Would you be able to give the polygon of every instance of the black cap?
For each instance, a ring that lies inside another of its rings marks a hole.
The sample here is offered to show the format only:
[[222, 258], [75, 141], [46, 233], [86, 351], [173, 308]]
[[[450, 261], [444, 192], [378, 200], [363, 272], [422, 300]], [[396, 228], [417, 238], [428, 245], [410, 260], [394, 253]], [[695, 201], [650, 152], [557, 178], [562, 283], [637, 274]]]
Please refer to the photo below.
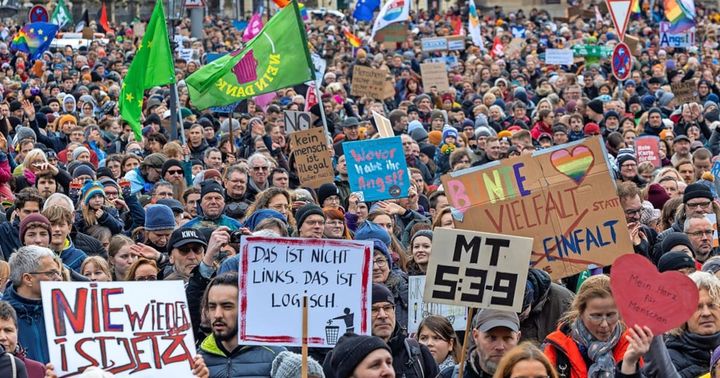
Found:
[[681, 141], [686, 141], [689, 143], [691, 143], [691, 140], [685, 135], [677, 135], [673, 140], [673, 145], [678, 142]]
[[200, 244], [204, 247], [207, 247], [207, 243], [205, 238], [198, 230], [190, 228], [182, 228], [174, 230], [171, 235], [168, 244], [170, 250], [175, 248], [179, 248], [188, 244], [192, 243], [196, 243]]
[[663, 255], [659, 260], [658, 265], [658, 269], [660, 272], [671, 271], [677, 270], [685, 268], [691, 268], [695, 267], [695, 261], [689, 256], [683, 252], [668, 252]]
[[372, 286], [372, 302], [373, 304], [377, 303], [386, 302], [390, 303], [394, 305], [395, 304], [394, 297], [391, 291], [383, 284], [373, 283]]
[[225, 195], [224, 189], [221, 184], [214, 180], [206, 180], [201, 183], [201, 199], [207, 194], [212, 193], [217, 193], [223, 196]]

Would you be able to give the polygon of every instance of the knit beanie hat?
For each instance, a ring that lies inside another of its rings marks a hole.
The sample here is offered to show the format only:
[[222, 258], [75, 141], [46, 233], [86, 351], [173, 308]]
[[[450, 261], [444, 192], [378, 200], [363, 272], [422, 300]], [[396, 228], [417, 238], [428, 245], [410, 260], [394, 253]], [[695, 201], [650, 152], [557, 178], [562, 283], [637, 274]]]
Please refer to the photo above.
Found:
[[383, 242], [389, 247], [392, 241], [390, 236], [386, 229], [368, 220], [366, 220], [360, 225], [356, 231], [354, 240], [366, 240], [377, 239]]
[[175, 159], [167, 159], [163, 164], [161, 170], [161, 177], [165, 177], [165, 175], [170, 168], [173, 167], [179, 167], [182, 171], [182, 165], [180, 161]]
[[442, 132], [437, 130], [434, 130], [428, 133], [428, 142], [436, 146], [439, 146], [442, 140]]
[[57, 122], [58, 128], [59, 129], [61, 129], [64, 124], [70, 122], [77, 124], [77, 118], [70, 114], [65, 114], [61, 116], [60, 116]]
[[210, 193], [217, 193], [224, 196], [225, 194], [224, 190], [221, 184], [214, 180], [209, 180], [201, 182], [201, 199], [206, 195]]
[[81, 193], [81, 198], [83, 204], [87, 205], [91, 199], [97, 195], [100, 195], [105, 198], [105, 194], [103, 184], [102, 186], [100, 182], [88, 180], [82, 188]]
[[688, 247], [692, 251], [694, 251], [694, 248], [687, 235], [681, 232], [672, 232], [663, 239], [661, 246], [662, 253], [666, 253], [676, 246], [681, 245]]
[[32, 139], [33, 141], [37, 141], [37, 138], [35, 133], [31, 128], [27, 127], [17, 127], [16, 131], [15, 136], [13, 139], [13, 145], [17, 145], [20, 142], [26, 139]]
[[372, 304], [384, 302], [392, 303], [394, 306], [395, 302], [394, 297], [392, 293], [388, 287], [382, 284], [376, 283], [372, 283], [372, 296], [371, 300]]
[[72, 160], [78, 160], [79, 156], [83, 153], [87, 153], [90, 154], [90, 152], [87, 148], [83, 146], [79, 146], [74, 149], [72, 153]]
[[364, 336], [348, 333], [341, 337], [332, 352], [330, 363], [331, 369], [337, 378], [348, 378], [352, 376], [355, 369], [369, 354], [378, 349], [386, 349], [388, 353], [392, 353], [386, 342], [379, 338], [374, 336]]
[[99, 179], [104, 178], [108, 178], [112, 179], [114, 177], [112, 172], [109, 168], [105, 167], [100, 167], [96, 172], [96, 177]]
[[[302, 356], [298, 354], [287, 351], [283, 351], [278, 354], [273, 361], [271, 367], [271, 377], [276, 378], [296, 378], [301, 376]], [[308, 371], [308, 376], [311, 376], [324, 378], [325, 376], [321, 365], [312, 358], [308, 357], [307, 365]]]
[[307, 218], [311, 215], [319, 215], [325, 218], [322, 208], [315, 204], [310, 203], [303, 206], [296, 211], [295, 216], [297, 223], [297, 228], [299, 229]]
[[340, 195], [337, 186], [333, 183], [325, 183], [320, 186], [317, 191], [318, 203], [321, 207], [325, 200], [330, 197], [334, 195]]
[[670, 199], [670, 197], [663, 186], [657, 183], [649, 185], [648, 192], [648, 201], [652, 204], [655, 209], [663, 209], [664, 204]]
[[603, 102], [599, 99], [596, 98], [587, 103], [587, 107], [591, 109], [594, 112], [601, 115], [604, 113], [603, 108]]
[[458, 133], [456, 129], [450, 127], [446, 127], [443, 129], [442, 136], [442, 143], [444, 143], [446, 138], [450, 137], [454, 137], [457, 141], [458, 137]]
[[687, 186], [684, 192], [683, 199], [683, 203], [686, 204], [691, 200], [697, 198], [705, 198], [711, 201], [713, 200], [713, 196], [711, 192], [708, 187], [700, 183], [694, 183]]
[[84, 175], [90, 176], [94, 181], [96, 177], [96, 174], [94, 170], [89, 165], [85, 164], [80, 164], [82, 165], [78, 165], [73, 171], [73, 175], [72, 173], [73, 178], [78, 178]]
[[51, 233], [51, 225], [48, 219], [43, 215], [39, 213], [33, 213], [24, 218], [20, 223], [19, 228], [20, 243], [23, 244], [25, 234], [28, 230], [31, 223], [35, 223], [47, 229], [48, 233]]
[[422, 236], [427, 237], [432, 243], [433, 237], [433, 231], [429, 230], [418, 230], [412, 237], [411, 242], [410, 240], [410, 245], [412, 245], [412, 244], [416, 238]]
[[710, 273], [714, 275], [716, 272], [720, 271], [720, 259], [710, 258], [702, 265], [702, 271]]
[[163, 165], [167, 159], [166, 155], [159, 153], [154, 153], [149, 155], [142, 161], [141, 165], [142, 167], [157, 168], [161, 169]]
[[367, 239], [368, 241], [372, 241], [373, 243], [373, 249], [379, 251], [383, 254], [387, 261], [389, 269], [393, 269], [394, 267], [394, 261], [386, 244], [382, 241], [378, 239]]
[[108, 177], [104, 177], [98, 180], [103, 186], [104, 187], [112, 186], [113, 187], [117, 190], [119, 195], [121, 195], [122, 191], [118, 183], [114, 180]]
[[617, 158], [616, 162], [618, 171], [619, 171], [624, 163], [628, 161], [632, 161], [637, 162], [637, 160], [634, 155], [627, 153], [625, 154], [620, 154]]
[[269, 209], [260, 209], [252, 213], [249, 217], [244, 220], [243, 226], [249, 229], [250, 231], [254, 231], [255, 227], [262, 221], [269, 218], [275, 218], [281, 220], [287, 224], [287, 219], [285, 215], [275, 210]]
[[145, 210], [145, 222], [144, 226], [145, 230], [150, 231], [172, 230], [176, 228], [175, 218], [171, 208], [165, 205], [159, 204], [154, 204], [148, 206]]
[[695, 267], [695, 261], [689, 256], [686, 253], [677, 251], [679, 252], [668, 252], [662, 255], [658, 263], [658, 269], [661, 273], [667, 271], [673, 271], [685, 268], [691, 268]]
[[434, 160], [435, 155], [437, 150], [437, 147], [431, 144], [422, 144], [420, 147], [420, 153], [425, 154], [430, 160]]
[[429, 136], [428, 132], [422, 127], [420, 127], [412, 130], [409, 134], [413, 140], [419, 143], [425, 141]]

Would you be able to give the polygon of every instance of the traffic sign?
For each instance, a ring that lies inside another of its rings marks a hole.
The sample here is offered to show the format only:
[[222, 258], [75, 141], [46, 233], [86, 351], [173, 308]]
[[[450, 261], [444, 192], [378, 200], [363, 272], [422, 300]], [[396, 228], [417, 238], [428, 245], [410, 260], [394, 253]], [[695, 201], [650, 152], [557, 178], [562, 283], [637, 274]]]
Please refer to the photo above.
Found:
[[625, 41], [624, 40], [625, 32], [629, 21], [630, 11], [632, 0], [606, 0], [607, 4], [607, 7], [610, 12], [614, 26], [621, 42]]
[[185, 0], [183, 4], [183, 7], [189, 9], [197, 8], [201, 8], [205, 7], [205, 0]]
[[620, 42], [620, 43], [616, 45], [613, 51], [611, 59], [611, 65], [613, 74], [618, 81], [623, 81], [627, 79], [630, 75], [632, 68], [632, 55], [628, 46], [624, 42]]
[[31, 8], [28, 15], [29, 20], [31, 23], [36, 22], [49, 22], [49, 15], [47, 10], [44, 6], [40, 5], [36, 5]]

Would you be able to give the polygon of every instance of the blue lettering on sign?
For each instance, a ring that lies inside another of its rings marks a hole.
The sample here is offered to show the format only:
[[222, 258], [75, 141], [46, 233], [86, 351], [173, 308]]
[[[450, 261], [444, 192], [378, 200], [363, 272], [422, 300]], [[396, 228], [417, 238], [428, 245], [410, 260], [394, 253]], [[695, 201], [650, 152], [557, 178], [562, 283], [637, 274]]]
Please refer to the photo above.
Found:
[[[581, 256], [590, 252], [594, 249], [604, 247], [617, 242], [617, 234], [614, 226], [619, 222], [616, 220], [610, 220], [591, 228], [579, 228], [567, 233], [567, 235], [557, 235], [543, 239], [543, 250], [549, 262], [569, 257], [573, 255]], [[557, 257], [551, 256], [552, 252], [557, 252]]]

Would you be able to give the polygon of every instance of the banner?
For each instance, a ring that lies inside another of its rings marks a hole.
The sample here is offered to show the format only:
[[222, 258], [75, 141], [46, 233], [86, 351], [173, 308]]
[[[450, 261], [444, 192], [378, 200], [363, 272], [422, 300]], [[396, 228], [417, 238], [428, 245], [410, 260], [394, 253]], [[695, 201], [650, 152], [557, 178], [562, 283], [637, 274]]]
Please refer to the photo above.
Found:
[[290, 147], [294, 157], [295, 169], [298, 175], [301, 185], [305, 187], [318, 188], [325, 183], [333, 183], [335, 176], [332, 161], [332, 153], [328, 148], [327, 139], [322, 126], [301, 131], [297, 131], [289, 134]]
[[430, 62], [432, 63], [424, 63], [420, 64], [423, 87], [429, 89], [434, 86], [441, 92], [450, 90], [448, 75], [445, 63], [443, 63]]
[[410, 185], [407, 166], [402, 146], [401, 137], [394, 137], [351, 142], [344, 142], [342, 146], [346, 159], [351, 192], [363, 191], [365, 201], [374, 201], [407, 197]]
[[388, 74], [386, 70], [372, 68], [363, 66], [355, 65], [353, 69], [353, 76], [351, 86], [351, 95], [361, 97], [366, 96], [375, 99], [382, 99], [386, 98], [386, 79]]
[[372, 38], [374, 39], [376, 33], [382, 29], [393, 23], [408, 21], [409, 20], [410, 0], [388, 0], [382, 7], [374, 22], [372, 30]]
[[660, 139], [655, 136], [643, 136], [635, 138], [634, 145], [638, 164], [645, 162], [651, 162], [655, 168], [659, 168], [661, 165], [661, 159], [659, 153], [659, 145]]
[[432, 251], [428, 265], [424, 297], [426, 302], [438, 303], [478, 308], [489, 308], [521, 313], [528, 271], [528, 265], [533, 242], [532, 238], [476, 232], [454, 229], [436, 228], [433, 236]]
[[452, 325], [454, 330], [460, 331], [465, 330], [467, 318], [467, 308], [462, 306], [457, 306], [442, 304], [425, 302], [423, 298], [426, 281], [426, 276], [409, 276], [409, 294], [408, 305], [409, 311], [407, 329], [409, 334], [417, 333], [419, 325], [426, 316], [433, 315], [445, 316]]
[[681, 105], [690, 103], [694, 102], [696, 103], [700, 103], [700, 100], [697, 87], [697, 82], [694, 78], [685, 82], [671, 83], [671, 90], [675, 97], [677, 105]]
[[42, 282], [41, 287], [44, 316], [50, 359], [59, 377], [79, 375], [88, 366], [95, 366], [121, 377], [150, 377], [166, 376], [177, 378], [192, 377], [190, 363], [195, 353], [195, 344], [183, 281], [162, 281], [152, 282], [152, 291], [145, 282], [115, 282]]
[[348, 332], [364, 335], [370, 335], [372, 268], [373, 247], [371, 242], [321, 239], [243, 237], [239, 271], [240, 279], [239, 343], [245, 345], [263, 345], [302, 346], [302, 310], [303, 296], [308, 296], [308, 346], [313, 347], [332, 348], [340, 336]]
[[448, 42], [447, 38], [443, 37], [433, 37], [429, 38], [421, 38], [421, 45], [423, 52], [444, 51], [448, 49]]
[[573, 65], [573, 49], [547, 49], [545, 52], [545, 64], [562, 65]]
[[512, 159], [463, 170], [443, 176], [442, 181], [449, 203], [462, 214], [455, 224], [458, 228], [528, 237], [534, 237], [531, 267], [545, 270], [555, 279], [571, 276], [589, 268], [610, 265], [617, 256], [635, 252], [627, 231], [627, 225], [605, 157], [606, 152], [600, 138], [589, 138]]
[[681, 48], [688, 48], [696, 45], [696, 31], [695, 27], [689, 28], [689, 29], [679, 33], [672, 33], [671, 23], [667, 22], [660, 22], [660, 47]]

